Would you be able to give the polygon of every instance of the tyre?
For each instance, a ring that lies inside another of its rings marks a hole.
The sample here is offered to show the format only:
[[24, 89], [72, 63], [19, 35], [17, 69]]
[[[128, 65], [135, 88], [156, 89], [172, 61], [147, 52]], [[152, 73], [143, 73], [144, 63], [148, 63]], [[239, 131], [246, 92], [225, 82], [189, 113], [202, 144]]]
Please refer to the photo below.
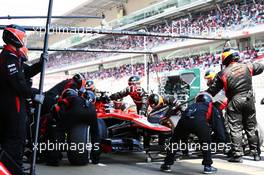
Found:
[[[85, 164], [89, 163], [89, 152], [86, 148], [86, 145], [90, 143], [90, 127], [85, 124], [79, 124], [77, 125], [72, 127], [68, 133], [68, 142], [70, 146], [74, 144], [76, 149], [74, 150], [69, 149], [67, 152], [68, 159], [71, 164], [74, 165], [87, 165]], [[80, 148], [81, 145], [81, 149], [77, 149]]]

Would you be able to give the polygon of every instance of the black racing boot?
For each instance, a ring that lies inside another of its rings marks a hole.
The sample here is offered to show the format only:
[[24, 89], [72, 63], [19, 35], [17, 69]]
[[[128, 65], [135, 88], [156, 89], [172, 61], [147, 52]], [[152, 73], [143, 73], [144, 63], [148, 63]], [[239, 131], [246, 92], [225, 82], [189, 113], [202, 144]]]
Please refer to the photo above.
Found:
[[161, 171], [166, 172], [171, 172], [171, 168], [170, 165], [162, 164], [160, 168]]
[[231, 149], [227, 151], [226, 154], [228, 158], [229, 158], [233, 157], [233, 153], [234, 154], [232, 150], [233, 149]]
[[93, 164], [98, 164], [100, 160], [100, 151], [95, 151], [93, 150], [90, 154], [90, 158]]
[[255, 161], [260, 161], [261, 160], [261, 156], [259, 155], [261, 155], [261, 151], [260, 147], [256, 147], [258, 148], [256, 149], [251, 150], [251, 152], [253, 156]]
[[235, 156], [231, 157], [228, 161], [229, 162], [238, 163], [242, 163], [243, 162], [242, 157], [243, 156]]

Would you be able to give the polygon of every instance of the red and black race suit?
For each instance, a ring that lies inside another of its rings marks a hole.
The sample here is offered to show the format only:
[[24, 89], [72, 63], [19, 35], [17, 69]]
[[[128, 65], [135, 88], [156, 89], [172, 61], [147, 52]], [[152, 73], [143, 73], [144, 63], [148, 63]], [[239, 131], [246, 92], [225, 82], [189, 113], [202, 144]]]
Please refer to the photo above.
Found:
[[257, 75], [262, 73], [264, 69], [264, 65], [259, 63], [250, 63], [246, 64], [240, 63], [231, 63], [228, 67], [218, 73], [211, 86], [207, 90], [210, 94], [215, 95], [222, 89], [224, 89], [228, 99], [227, 112], [227, 119], [229, 124], [230, 132], [234, 150], [234, 156], [243, 156], [242, 145], [242, 130], [244, 129], [246, 132], [251, 150], [253, 154], [257, 154], [259, 147], [259, 139], [255, 132], [256, 128], [256, 113], [253, 94], [252, 89], [252, 76]]
[[4, 149], [15, 160], [18, 165], [22, 166], [22, 161], [24, 145], [26, 134], [26, 108], [25, 104], [26, 102], [26, 98], [32, 98], [31, 86], [30, 88], [27, 83], [27, 79], [29, 79], [33, 76], [40, 72], [41, 63], [37, 63], [32, 66], [25, 66], [19, 56], [19, 53], [11, 47], [7, 45], [5, 45], [3, 50], [0, 55], [0, 94], [1, 98], [0, 105], [0, 124], [1, 134], [0, 138], [3, 151]]
[[[91, 141], [94, 145], [94, 143], [99, 143], [100, 139], [98, 135], [98, 123], [95, 108], [93, 104], [88, 102], [83, 98], [79, 96], [69, 96], [71, 97], [64, 98], [60, 97], [57, 104], [56, 104], [54, 109], [52, 118], [53, 118], [52, 122], [48, 124], [47, 135], [48, 135], [48, 139], [52, 142], [59, 142], [63, 143], [65, 140], [65, 132], [69, 131], [72, 127], [81, 123], [86, 124], [90, 126], [91, 137]], [[59, 151], [53, 150], [55, 151], [48, 151], [47, 156], [48, 157], [47, 161], [51, 160], [55, 161], [54, 160], [58, 161], [60, 157], [60, 151]], [[91, 154], [97, 154], [98, 152], [99, 151], [92, 150]], [[55, 125], [56, 127], [53, 126]]]
[[57, 103], [57, 100], [58, 98], [62, 93], [65, 89], [69, 88], [74, 89], [78, 89], [78, 87], [77, 83], [72, 80], [74, 79], [66, 79], [57, 84], [45, 93], [45, 97], [42, 109], [42, 114], [46, 114], [49, 113], [53, 105]]
[[136, 105], [137, 109], [137, 112], [142, 114], [145, 115], [146, 115], [147, 110], [148, 106], [147, 99], [147, 94], [143, 88], [139, 86], [135, 85], [130, 85], [125, 89], [119, 92], [112, 94], [110, 97], [111, 100], [115, 100], [123, 98], [129, 95], [133, 100]]

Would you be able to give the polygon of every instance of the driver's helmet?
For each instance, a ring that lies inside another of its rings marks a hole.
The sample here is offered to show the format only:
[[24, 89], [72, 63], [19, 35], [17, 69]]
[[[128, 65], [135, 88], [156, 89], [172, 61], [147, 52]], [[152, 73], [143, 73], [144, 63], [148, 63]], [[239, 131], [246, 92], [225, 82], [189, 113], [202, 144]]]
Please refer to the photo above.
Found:
[[213, 102], [213, 98], [212, 97], [209, 93], [205, 92], [200, 92], [200, 94], [199, 92], [195, 98], [195, 102], [198, 103], [207, 102], [208, 103]]
[[121, 98], [122, 99], [113, 100], [115, 110], [116, 109], [121, 109], [123, 105], [123, 99]]
[[148, 98], [148, 104], [149, 104], [151, 108], [156, 108], [161, 106], [164, 102], [162, 96], [161, 96], [157, 94], [151, 94]]

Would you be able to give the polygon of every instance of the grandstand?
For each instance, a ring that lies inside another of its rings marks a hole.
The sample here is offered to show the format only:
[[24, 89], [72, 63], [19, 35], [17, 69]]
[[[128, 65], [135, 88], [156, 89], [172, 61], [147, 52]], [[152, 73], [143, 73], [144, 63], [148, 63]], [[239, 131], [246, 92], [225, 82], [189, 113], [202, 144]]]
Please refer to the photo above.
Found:
[[[105, 8], [100, 5], [105, 4], [103, 0], [97, 5], [101, 7], [95, 11], [87, 13], [89, 2], [72, 11], [67, 15], [86, 14], [94, 14], [99, 15], [103, 10], [106, 16], [107, 26], [102, 26], [101, 22], [92, 23], [91, 20], [82, 20], [75, 22], [75, 26], [85, 26], [87, 25], [101, 28], [126, 29], [137, 31], [142, 29], [146, 31], [165, 33], [166, 32], [183, 35], [196, 36], [229, 37], [232, 47], [238, 48], [243, 56], [246, 60], [252, 60], [258, 56], [258, 50], [262, 47], [264, 39], [264, 30], [263, 32], [264, 19], [263, 15], [264, 9], [264, 5], [263, 1], [252, 1], [248, 0], [234, 1], [219, 1], [197, 0], [188, 1], [184, 0], [150, 1], [150, 0], [140, 3], [140, 7], [132, 1], [112, 1]], [[53, 46], [65, 47], [111, 49], [116, 50], [120, 49], [135, 50], [150, 50], [158, 55], [159, 63], [150, 63], [150, 72], [160, 72], [186, 68], [198, 67], [203, 69], [219, 65], [219, 52], [223, 49], [224, 41], [214, 41], [183, 39], [150, 37], [95, 35], [72, 35], [65, 39], [61, 40], [60, 36], [53, 35], [52, 40]], [[82, 72], [89, 78], [107, 81], [110, 78], [119, 79], [134, 74], [138, 74], [142, 76], [145, 74], [144, 55], [132, 54], [89, 53], [63, 52], [56, 52], [51, 55], [47, 73], [48, 77], [59, 77], [63, 78], [78, 72]], [[119, 13], [115, 13], [110, 8], [119, 9]], [[60, 19], [53, 24], [63, 24]]]
[[[51, 55], [46, 74], [45, 89], [47, 89], [61, 80], [71, 76], [75, 73], [79, 72], [83, 73], [86, 77], [94, 80], [98, 89], [107, 91], [111, 93], [121, 90], [127, 86], [127, 80], [130, 75], [137, 74], [142, 76], [142, 83], [145, 88], [149, 87], [150, 91], [157, 92], [159, 85], [159, 78], [163, 75], [177, 73], [177, 70], [193, 68], [200, 68], [201, 72], [201, 89], [207, 88], [206, 87], [202, 77], [206, 69], [220, 69], [220, 53], [225, 45], [225, 41], [215, 41], [183, 39], [127, 36], [94, 35], [72, 35], [62, 41], [59, 37], [59, 42], [53, 42], [58, 38], [52, 39], [53, 47], [94, 48], [120, 50], [118, 49], [135, 50], [147, 50], [156, 53], [158, 58], [155, 62], [151, 62], [148, 55], [132, 54], [89, 53], [65, 52], [56, 52]], [[122, 30], [131, 30], [138, 31], [142, 29], [147, 31], [164, 33], [168, 32], [185, 35], [195, 36], [230, 37], [230, 46], [239, 50], [242, 61], [253, 61], [258, 57], [262, 55], [260, 51], [264, 46], [264, 18], [263, 14], [264, 10], [264, 2], [260, 0], [215, 1], [201, 0], [183, 1], [168, 0], [166, 1], [143, 1], [142, 6], [126, 12], [123, 17], [119, 18], [117, 14], [110, 16], [113, 18], [106, 18], [109, 26], [103, 26], [97, 23], [93, 26], [100, 28], [104, 27]], [[257, 94], [257, 109], [263, 109], [258, 105], [263, 95], [263, 85], [260, 80], [263, 76], [254, 79], [254, 89]], [[131, 7], [132, 0], [121, 2], [124, 10]], [[145, 57], [149, 63], [149, 85], [146, 75]], [[191, 32], [185, 29], [189, 29], [192, 27], [199, 32]], [[36, 77], [34, 83], [36, 87], [38, 82]], [[82, 26], [85, 22], [80, 23], [75, 26]], [[264, 111], [258, 110], [258, 116]], [[132, 102], [128, 99], [124, 99], [129, 103]], [[212, 29], [222, 29], [216, 31]]]

